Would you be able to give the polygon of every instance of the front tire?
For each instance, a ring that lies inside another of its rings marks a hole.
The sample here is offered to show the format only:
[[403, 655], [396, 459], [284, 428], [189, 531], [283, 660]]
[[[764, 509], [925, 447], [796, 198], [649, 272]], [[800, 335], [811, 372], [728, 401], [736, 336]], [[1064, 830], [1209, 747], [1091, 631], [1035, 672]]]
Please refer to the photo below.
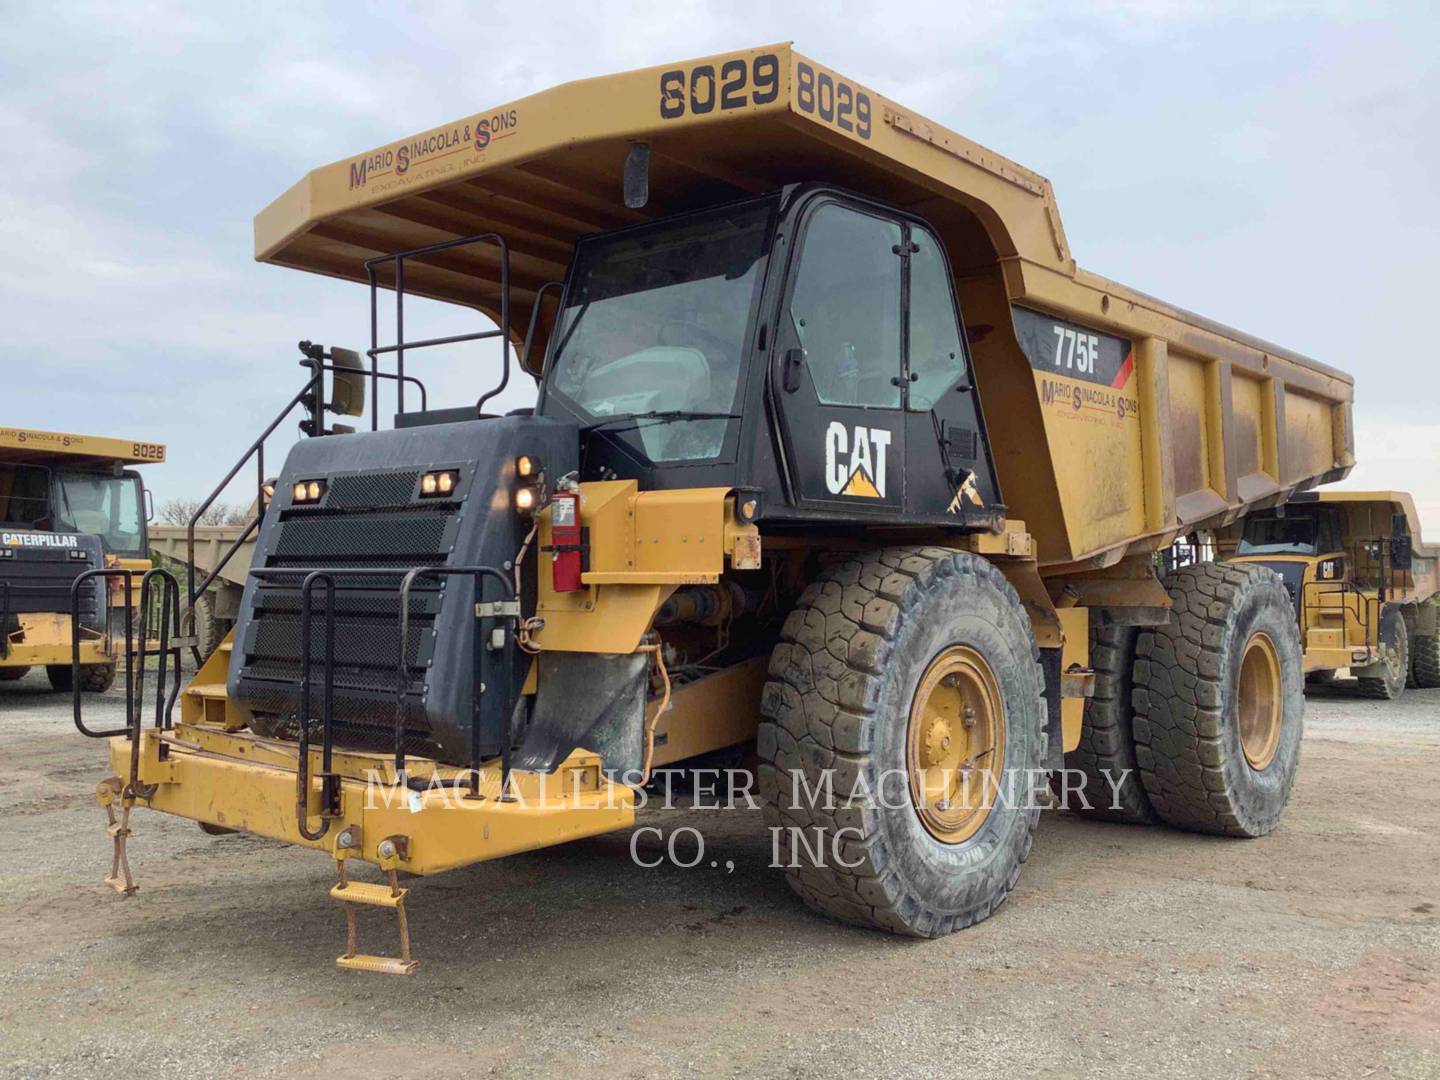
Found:
[[[110, 689], [114, 684], [116, 673], [116, 664], [109, 664], [80, 665], [80, 689], [85, 692], [101, 693]], [[60, 692], [71, 692], [73, 688], [73, 674], [71, 665], [47, 665], [46, 670], [47, 676], [53, 689]]]
[[[814, 909], [852, 923], [922, 938], [940, 936], [988, 917], [1016, 884], [1038, 821], [1045, 733], [1044, 680], [1031, 625], [1015, 591], [993, 565], [971, 554], [937, 547], [884, 549], [837, 564], [809, 586], [788, 618], [772, 655], [758, 738], [759, 784], [774, 845], [791, 887]], [[828, 777], [834, 801], [806, 799], [805, 790], [823, 790]]]
[[1183, 568], [1164, 579], [1173, 602], [1169, 623], [1140, 634], [1134, 671], [1135, 738], [1142, 779], [1154, 809], [1167, 824], [1193, 831], [1245, 837], [1262, 836], [1275, 828], [1289, 799], [1298, 768], [1303, 726], [1303, 659], [1294, 610], [1281, 578], [1271, 569], [1250, 565], [1213, 563]]
[[1409, 635], [1401, 608], [1390, 606], [1381, 613], [1379, 640], [1381, 656], [1375, 667], [1381, 673], [1377, 676], [1363, 676], [1357, 678], [1358, 689], [1363, 696], [1379, 700], [1395, 700], [1404, 693], [1410, 671]]

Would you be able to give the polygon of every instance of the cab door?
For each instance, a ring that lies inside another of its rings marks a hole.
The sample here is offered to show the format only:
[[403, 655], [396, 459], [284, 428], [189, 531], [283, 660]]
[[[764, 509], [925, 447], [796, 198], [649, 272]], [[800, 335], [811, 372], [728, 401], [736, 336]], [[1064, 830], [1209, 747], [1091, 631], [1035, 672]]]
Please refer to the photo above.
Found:
[[1003, 513], [978, 394], [974, 384], [949, 265], [938, 237], [928, 227], [912, 222], [907, 225], [905, 253], [907, 322], [904, 388], [907, 449], [907, 518], [920, 519], [941, 517], [960, 526], [987, 525]]
[[805, 210], [777, 325], [772, 382], [792, 499], [797, 506], [864, 514], [898, 514], [905, 505], [905, 431], [902, 388], [903, 346], [902, 248], [904, 227], [896, 218], [828, 196]]

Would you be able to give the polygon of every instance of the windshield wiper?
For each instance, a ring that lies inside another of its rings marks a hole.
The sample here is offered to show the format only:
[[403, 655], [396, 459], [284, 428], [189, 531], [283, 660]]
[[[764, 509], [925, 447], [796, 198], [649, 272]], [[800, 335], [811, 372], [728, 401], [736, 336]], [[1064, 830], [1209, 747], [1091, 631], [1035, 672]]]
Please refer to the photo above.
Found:
[[714, 420], [739, 418], [739, 414], [677, 410], [661, 410], [626, 414], [608, 418], [583, 427], [579, 430], [584, 434], [622, 422], [629, 422], [637, 428], [641, 421], [668, 422], [679, 420]]

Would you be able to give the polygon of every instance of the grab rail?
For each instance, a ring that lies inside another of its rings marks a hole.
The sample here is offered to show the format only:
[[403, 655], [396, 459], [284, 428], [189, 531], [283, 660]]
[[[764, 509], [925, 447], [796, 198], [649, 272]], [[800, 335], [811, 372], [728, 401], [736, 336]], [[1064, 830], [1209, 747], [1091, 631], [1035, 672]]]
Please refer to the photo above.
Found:
[[[233, 557], [259, 531], [270, 496], [266, 489], [265, 442], [298, 406], [304, 406], [310, 417], [301, 424], [302, 430], [311, 437], [324, 435], [323, 416], [325, 405], [322, 400], [325, 373], [346, 370], [325, 362], [324, 348], [303, 340], [298, 346], [305, 358], [299, 363], [311, 371], [311, 376], [245, 451], [221, 481], [193, 512], [186, 526], [187, 621], [193, 626], [195, 602], [218, 579]], [[202, 518], [253, 456], [256, 463], [256, 514], [197, 585], [195, 579], [195, 530]], [[381, 372], [371, 371], [376, 386], [381, 378], [397, 380], [400, 384], [413, 383], [419, 388], [422, 408], [428, 406], [428, 394], [423, 381], [402, 372]], [[372, 415], [378, 415], [378, 410], [372, 404]]]
[[[131, 745], [131, 766], [127, 786], [129, 795], [144, 798], [155, 792], [155, 785], [142, 786], [138, 782], [146, 661], [153, 655], [161, 658], [156, 680], [154, 726], [157, 730], [173, 730], [173, 710], [180, 690], [181, 654], [186, 642], [180, 635], [180, 594], [177, 579], [168, 571], [157, 567], [142, 571], [128, 568], [95, 568], [79, 574], [71, 586], [71, 669], [73, 722], [80, 733], [91, 738], [129, 737]], [[80, 588], [92, 578], [123, 578], [125, 606], [125, 726], [95, 731], [86, 726], [82, 714]], [[160, 581], [158, 638], [152, 639], [150, 621], [154, 606], [154, 582]], [[134, 620], [135, 609], [133, 577], [140, 573], [138, 654]], [[169, 677], [170, 658], [174, 661], [173, 680]], [[159, 645], [152, 653], [148, 646], [153, 639]]]
[[[371, 362], [372, 393], [376, 406], [372, 412], [372, 430], [379, 430], [379, 357], [391, 353], [396, 355], [397, 395], [397, 413], [405, 413], [404, 387], [406, 380], [404, 364], [406, 350], [498, 338], [502, 339], [502, 375], [499, 385], [478, 398], [475, 406], [477, 415], [483, 410], [485, 403], [506, 389], [510, 376], [510, 265], [508, 244], [500, 233], [491, 232], [436, 243], [372, 258], [365, 262], [371, 295], [370, 300], [371, 345], [367, 352]], [[500, 316], [498, 326], [492, 330], [438, 337], [406, 342], [404, 335], [405, 261], [479, 243], [494, 243], [500, 250]], [[395, 301], [396, 343], [382, 346], [379, 342], [377, 267], [385, 264], [393, 265]]]

